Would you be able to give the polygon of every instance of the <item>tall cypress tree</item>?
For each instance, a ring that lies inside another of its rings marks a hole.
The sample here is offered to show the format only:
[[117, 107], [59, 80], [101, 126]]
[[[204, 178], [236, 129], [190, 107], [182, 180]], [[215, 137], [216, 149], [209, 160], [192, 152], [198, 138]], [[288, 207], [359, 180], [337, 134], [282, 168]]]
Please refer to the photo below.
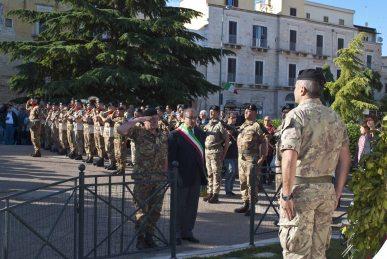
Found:
[[[203, 75], [196, 70], [196, 65], [204, 65], [218, 61], [220, 57], [220, 50], [201, 46], [196, 43], [205, 38], [185, 28], [184, 24], [201, 14], [193, 10], [166, 6], [166, 0], [58, 0], [69, 7], [65, 12], [45, 13], [26, 10], [11, 10], [10, 14], [30, 23], [40, 22], [44, 24], [42, 33], [38, 35], [34, 41], [26, 42], [0, 42], [0, 52], [10, 55], [12, 60], [23, 60], [16, 75], [11, 78], [10, 83], [12, 89], [32, 95], [47, 96], [53, 98], [86, 97], [90, 95], [97, 95], [106, 100], [122, 100], [134, 103], [146, 102], [160, 104], [186, 102], [194, 98], [218, 91], [220, 87], [207, 82]], [[226, 50], [223, 54], [231, 54]]]
[[332, 104], [332, 108], [339, 113], [342, 119], [347, 122], [352, 121], [356, 121], [361, 116], [364, 109], [378, 109], [373, 98], [373, 88], [372, 83], [373, 79], [365, 72], [367, 69], [360, 57], [362, 56], [364, 47], [362, 41], [364, 34], [360, 32], [351, 42], [348, 47], [338, 51], [338, 56], [334, 61], [341, 71], [341, 75], [336, 81], [327, 83], [330, 93], [334, 97], [334, 101]]

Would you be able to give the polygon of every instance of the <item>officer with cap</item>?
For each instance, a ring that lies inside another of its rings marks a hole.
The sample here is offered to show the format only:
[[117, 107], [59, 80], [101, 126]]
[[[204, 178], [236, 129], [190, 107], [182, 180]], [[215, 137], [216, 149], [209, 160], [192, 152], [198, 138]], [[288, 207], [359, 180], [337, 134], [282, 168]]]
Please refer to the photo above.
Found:
[[205, 145], [205, 157], [208, 179], [207, 196], [203, 198], [204, 201], [208, 201], [210, 203], [219, 203], [219, 195], [221, 183], [221, 175], [223, 162], [229, 146], [229, 137], [226, 129], [223, 125], [219, 118], [220, 109], [219, 106], [214, 105], [210, 107], [210, 120], [207, 125], [205, 125], [203, 129], [206, 134]]
[[[168, 131], [158, 128], [158, 118], [156, 109], [148, 107], [144, 112], [144, 116], [138, 117], [123, 123], [117, 130], [120, 135], [128, 137], [134, 141], [136, 148], [136, 152], [132, 178], [135, 182], [133, 191], [136, 198], [135, 202], [138, 209], [136, 213], [136, 222], [135, 227], [138, 232], [137, 242], [136, 246], [138, 249], [155, 248], [157, 245], [153, 238], [155, 235], [155, 227], [159, 218], [160, 218], [164, 196], [164, 192], [156, 190], [162, 187], [163, 182], [159, 180], [165, 180], [167, 176], [166, 173], [168, 166], [167, 157], [168, 149], [167, 145], [168, 137]], [[151, 202], [148, 199], [152, 196]]]
[[[329, 245], [331, 233], [331, 224], [332, 216], [343, 190], [349, 170], [350, 163], [349, 142], [345, 125], [331, 108], [323, 106], [319, 98], [326, 80], [320, 70], [308, 69], [300, 72], [294, 90], [295, 102], [299, 105], [286, 115], [282, 125], [280, 149], [281, 155], [281, 166], [283, 181], [283, 185], [280, 197], [280, 207], [279, 236], [284, 258], [326, 258], [325, 252]], [[335, 177], [335, 184], [333, 184], [333, 173]]]
[[267, 154], [267, 142], [260, 124], [256, 122], [257, 108], [253, 103], [245, 109], [245, 122], [241, 125], [239, 130], [240, 132], [237, 139], [238, 151], [238, 163], [240, 186], [243, 204], [242, 207], [235, 209], [235, 213], [245, 213], [245, 215], [249, 215], [249, 207], [250, 203], [254, 204], [257, 200], [258, 184], [258, 173], [257, 171], [255, 180], [256, 186], [256, 193], [252, 194], [254, 200], [250, 202], [250, 197], [251, 189], [253, 161], [256, 160], [257, 165], [256, 168], [260, 166], [265, 161]]
[[41, 126], [42, 126], [40, 121], [42, 117], [42, 111], [39, 105], [38, 104], [37, 100], [32, 98], [27, 102], [26, 106], [26, 110], [30, 111], [29, 112], [30, 130], [31, 137], [31, 141], [34, 147], [34, 153], [30, 155], [33, 157], [41, 157], [41, 141], [40, 137], [41, 133]]

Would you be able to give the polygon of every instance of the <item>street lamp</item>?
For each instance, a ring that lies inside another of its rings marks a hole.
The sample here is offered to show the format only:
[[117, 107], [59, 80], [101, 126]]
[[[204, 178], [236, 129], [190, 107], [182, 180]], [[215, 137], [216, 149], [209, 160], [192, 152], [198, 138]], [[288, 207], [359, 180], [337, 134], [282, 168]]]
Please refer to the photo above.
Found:
[[223, 48], [223, 43], [224, 31], [223, 33], [224, 27], [224, 19], [225, 9], [229, 10], [233, 8], [232, 7], [231, 5], [226, 5], [226, 6], [222, 8], [222, 17], [221, 34], [221, 52], [220, 61], [219, 80], [219, 84], [220, 88], [219, 93], [219, 107], [221, 107], [223, 102], [222, 93], [222, 66]]

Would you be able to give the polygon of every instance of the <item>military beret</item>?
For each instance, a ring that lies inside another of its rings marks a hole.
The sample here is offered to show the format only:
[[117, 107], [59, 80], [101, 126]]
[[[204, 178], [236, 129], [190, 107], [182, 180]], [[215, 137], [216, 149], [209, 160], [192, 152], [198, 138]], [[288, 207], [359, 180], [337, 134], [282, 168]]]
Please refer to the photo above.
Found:
[[145, 108], [144, 115], [145, 116], [152, 116], [157, 115], [157, 110], [153, 108], [147, 108], [146, 110]]
[[209, 111], [210, 110], [218, 111], [219, 113], [220, 109], [219, 106], [215, 105], [210, 106], [210, 107]]
[[324, 86], [326, 82], [325, 76], [324, 75], [321, 70], [311, 69], [304, 69], [306, 70], [301, 70], [298, 75], [297, 80], [310, 80], [318, 82], [321, 86]]
[[287, 103], [286, 105], [282, 107], [281, 112], [283, 112], [285, 110], [292, 110], [292, 109]]
[[257, 111], [257, 109], [256, 105], [252, 104], [249, 105], [245, 108], [251, 111]]

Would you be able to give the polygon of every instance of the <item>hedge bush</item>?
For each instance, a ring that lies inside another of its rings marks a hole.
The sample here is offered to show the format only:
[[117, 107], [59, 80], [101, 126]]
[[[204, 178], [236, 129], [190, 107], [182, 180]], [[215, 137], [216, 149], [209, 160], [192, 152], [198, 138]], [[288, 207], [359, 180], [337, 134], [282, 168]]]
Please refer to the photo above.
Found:
[[350, 149], [352, 158], [354, 158], [356, 156], [357, 152], [358, 141], [360, 136], [360, 127], [358, 124], [352, 123], [347, 123], [346, 125], [349, 139], [350, 143]]

